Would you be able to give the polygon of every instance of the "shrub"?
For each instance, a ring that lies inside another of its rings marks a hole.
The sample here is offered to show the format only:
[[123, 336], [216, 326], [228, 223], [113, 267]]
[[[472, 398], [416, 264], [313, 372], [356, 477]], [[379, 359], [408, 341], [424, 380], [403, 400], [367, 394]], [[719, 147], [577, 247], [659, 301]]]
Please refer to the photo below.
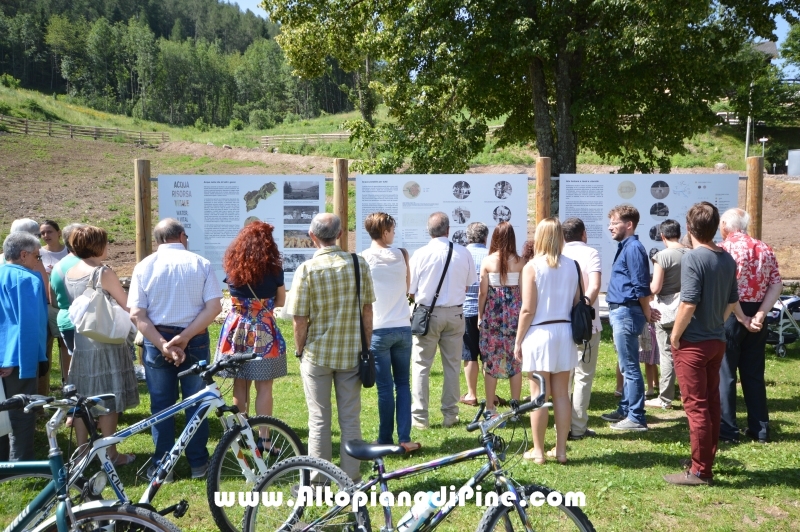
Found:
[[209, 130], [209, 126], [205, 122], [202, 117], [199, 117], [195, 122], [194, 127], [200, 131], [202, 132], [206, 132]]
[[229, 123], [229, 127], [233, 130], [238, 131], [243, 130], [245, 125], [243, 121], [237, 118], [233, 118]]
[[16, 89], [20, 87], [20, 81], [9, 74], [5, 73], [0, 76], [0, 84], [4, 87], [9, 88]]
[[286, 114], [284, 121], [288, 124], [292, 124], [300, 120], [300, 116], [294, 113], [291, 113], [291, 112]]
[[257, 129], [269, 129], [275, 126], [275, 120], [272, 113], [267, 110], [256, 109], [250, 112], [249, 117], [249, 122], [251, 126]]

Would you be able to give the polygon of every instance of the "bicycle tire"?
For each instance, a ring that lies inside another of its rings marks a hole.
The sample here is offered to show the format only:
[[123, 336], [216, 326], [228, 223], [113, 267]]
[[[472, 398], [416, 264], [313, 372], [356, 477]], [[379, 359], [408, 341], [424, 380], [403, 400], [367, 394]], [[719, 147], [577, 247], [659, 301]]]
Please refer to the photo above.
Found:
[[[126, 504], [106, 507], [87, 508], [73, 507], [74, 519], [70, 524], [69, 531], [82, 532], [106, 531], [123, 532], [180, 532], [179, 528], [169, 520], [155, 512], [141, 507]], [[57, 532], [58, 526], [52, 518], [41, 532]]]
[[[24, 473], [0, 478], [0, 522], [9, 522], [18, 516], [25, 506], [35, 499], [39, 494], [52, 480], [52, 475], [43, 473]], [[51, 514], [57, 502], [56, 497], [40, 512], [34, 517], [24, 530], [31, 530], [46, 520]], [[77, 503], [81, 495], [81, 488], [73, 485], [69, 489], [73, 503]]]
[[[259, 477], [266, 473], [270, 467], [281, 460], [305, 454], [303, 443], [295, 432], [281, 420], [268, 416], [256, 416], [248, 419], [248, 425], [253, 431], [254, 439], [267, 430], [274, 448], [280, 449], [280, 454], [262, 453], [265, 469], [259, 470], [252, 453], [248, 448], [242, 433], [246, 428], [238, 425], [234, 428], [225, 432], [219, 442], [210, 460], [207, 484], [207, 499], [214, 520], [221, 532], [241, 532], [245, 509], [238, 505], [229, 507], [216, 505], [216, 492], [238, 493], [251, 491]], [[235, 443], [239, 450], [238, 456], [246, 462], [250, 470], [246, 475], [232, 447]]]
[[[539, 485], [528, 485], [523, 488], [525, 504], [524, 509], [533, 530], [557, 531], [568, 530], [578, 530], [584, 532], [595, 532], [594, 527], [586, 515], [577, 506], [565, 506], [563, 495], [547, 487]], [[525, 527], [515, 507], [499, 504], [488, 509], [484, 514], [477, 528], [477, 532], [490, 532], [494, 531], [511, 532], [516, 530], [524, 531]], [[558, 493], [561, 497], [561, 506], [550, 506], [547, 501], [541, 506], [537, 507], [530, 504], [530, 496], [536, 492], [540, 492], [545, 499], [552, 493]]]
[[[246, 507], [243, 532], [259, 532], [264, 530], [286, 532], [302, 529], [305, 525], [322, 517], [330, 508], [325, 505], [299, 505], [297, 499], [300, 486], [314, 488], [323, 486], [330, 489], [332, 500], [340, 490], [354, 493], [354, 484], [344, 471], [328, 461], [314, 457], [302, 456], [285, 460], [272, 467], [259, 481], [253, 490], [252, 496], [258, 495], [257, 504]], [[313, 530], [317, 532], [326, 532], [330, 531], [367, 532], [372, 530], [367, 506], [360, 506], [356, 512], [344, 511], [317, 525]], [[269, 493], [274, 502], [280, 497], [279, 503], [270, 507], [264, 505], [260, 499], [262, 493]]]

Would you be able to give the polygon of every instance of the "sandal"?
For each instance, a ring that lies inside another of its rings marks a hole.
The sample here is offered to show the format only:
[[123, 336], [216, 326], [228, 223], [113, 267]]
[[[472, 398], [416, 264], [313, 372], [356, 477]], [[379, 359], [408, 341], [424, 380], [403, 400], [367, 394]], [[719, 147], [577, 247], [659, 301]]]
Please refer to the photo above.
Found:
[[270, 443], [269, 448], [266, 452], [270, 455], [275, 457], [280, 456], [281, 448], [273, 446], [271, 443], [271, 437], [263, 438], [259, 437], [257, 441], [257, 447], [262, 454], [262, 456], [265, 451], [265, 443]]
[[478, 405], [478, 400], [476, 399], [466, 399], [466, 394], [459, 399], [460, 404], [461, 403], [470, 406], [477, 407]]
[[557, 454], [556, 449], [554, 448], [549, 451], [545, 452], [548, 457], [555, 458], [560, 464], [564, 465], [567, 463], [567, 459], [566, 454], [561, 455]]
[[414, 452], [419, 450], [423, 447], [420, 443], [416, 442], [400, 442], [399, 445], [404, 449], [406, 454]]
[[125, 466], [130, 464], [134, 462], [136, 458], [136, 455], [132, 453], [126, 454], [122, 453], [118, 453], [117, 457], [111, 461], [114, 466]]
[[546, 463], [546, 459], [544, 455], [536, 455], [534, 449], [529, 449], [531, 450], [523, 452], [523, 459], [531, 460], [538, 465], [542, 465]]
[[496, 395], [495, 398], [494, 405], [497, 406], [507, 407], [511, 405], [510, 404], [507, 400], [500, 397]]

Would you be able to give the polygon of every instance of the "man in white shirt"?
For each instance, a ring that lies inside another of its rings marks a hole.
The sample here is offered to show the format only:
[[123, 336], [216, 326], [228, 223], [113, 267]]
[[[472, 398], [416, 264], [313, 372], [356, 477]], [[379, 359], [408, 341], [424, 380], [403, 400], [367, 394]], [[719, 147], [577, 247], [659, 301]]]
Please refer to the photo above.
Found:
[[[182, 225], [176, 220], [167, 218], [159, 222], [154, 229], [154, 239], [159, 245], [157, 251], [144, 259], [134, 268], [128, 299], [132, 319], [145, 338], [145, 351], [144, 364], [147, 384], [151, 399], [151, 413], [155, 414], [177, 403], [179, 381], [184, 400], [204, 387], [199, 375], [190, 375], [178, 378], [178, 374], [201, 360], [209, 361], [210, 352], [208, 327], [221, 311], [221, 291], [215, 275], [208, 260], [187, 250], [188, 238]], [[193, 478], [203, 478], [207, 472], [209, 454], [206, 446], [209, 434], [208, 422], [204, 419], [186, 448], [186, 456], [190, 464]], [[175, 443], [174, 416], [153, 426], [152, 433], [155, 445], [154, 463], [162, 460]], [[197, 406], [186, 409], [187, 421], [195, 413]], [[151, 466], [147, 476], [152, 476], [157, 470]], [[171, 481], [168, 477], [160, 481]]]
[[600, 320], [598, 297], [601, 280], [601, 263], [598, 251], [587, 245], [587, 235], [583, 221], [578, 218], [569, 218], [563, 222], [562, 227], [564, 233], [565, 245], [562, 252], [563, 255], [576, 261], [580, 265], [584, 290], [593, 307], [595, 315], [592, 326], [592, 337], [585, 352], [583, 346], [578, 346], [579, 361], [570, 382], [573, 386], [572, 399], [572, 418], [568, 439], [575, 440], [595, 436], [595, 432], [588, 428], [588, 410], [593, 380], [595, 374], [602, 326]]
[[478, 280], [474, 262], [471, 254], [465, 247], [449, 242], [449, 218], [444, 212], [436, 212], [429, 216], [427, 227], [432, 240], [414, 253], [410, 261], [411, 278], [409, 292], [415, 299], [416, 305], [431, 306], [444, 271], [450, 244], [453, 248], [452, 256], [442, 283], [431, 317], [428, 333], [423, 336], [415, 335], [413, 339], [412, 360], [413, 385], [412, 390], [412, 425], [419, 430], [429, 427], [429, 376], [437, 345], [441, 351], [444, 379], [441, 402], [441, 410], [444, 417], [443, 425], [448, 428], [458, 423], [458, 403], [460, 396], [460, 366], [463, 336], [465, 330], [463, 309], [467, 288]]

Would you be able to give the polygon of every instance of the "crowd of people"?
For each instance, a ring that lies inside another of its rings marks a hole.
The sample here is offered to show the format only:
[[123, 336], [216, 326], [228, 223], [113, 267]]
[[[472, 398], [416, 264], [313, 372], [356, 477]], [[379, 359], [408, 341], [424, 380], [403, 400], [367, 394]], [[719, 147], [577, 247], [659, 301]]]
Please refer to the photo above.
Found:
[[[273, 381], [287, 375], [286, 344], [272, 311], [281, 306], [290, 315], [308, 414], [308, 454], [331, 460], [334, 399], [342, 442], [361, 438], [362, 384], [358, 365], [363, 340], [374, 354], [379, 422], [377, 445], [399, 445], [407, 454], [419, 450], [423, 443], [411, 440], [411, 428], [424, 431], [430, 427], [430, 373], [438, 348], [444, 375], [440, 404], [444, 428], [460, 423], [459, 408], [478, 406], [478, 376], [482, 374], [488, 416], [496, 415], [496, 407], [522, 402], [524, 377], [531, 398], [541, 394], [534, 373], [542, 376], [555, 416], [555, 447], [544, 448], [549, 412], [537, 409], [530, 417], [533, 445], [523, 456], [538, 465], [550, 459], [567, 464], [567, 441], [597, 436], [589, 426], [589, 410], [602, 328], [599, 305], [601, 265], [598, 251], [589, 246], [585, 224], [579, 218], [541, 220], [532, 239], [521, 246], [510, 222], [495, 225], [488, 250], [489, 228], [477, 221], [466, 227], [466, 247], [451, 241], [449, 216], [439, 211], [428, 217], [429, 242], [412, 254], [394, 245], [397, 222], [386, 212], [367, 215], [364, 225], [373, 242], [360, 255], [344, 252], [336, 243], [343, 233], [340, 218], [326, 212], [315, 215], [307, 232], [317, 252], [295, 269], [292, 293], [286, 294], [281, 256], [270, 224], [258, 221], [246, 225], [229, 246], [222, 261], [232, 302], [215, 348], [215, 357], [249, 353], [255, 357], [234, 373], [233, 400], [240, 411], [273, 414]], [[765, 382], [766, 316], [780, 295], [782, 283], [772, 248], [748, 235], [748, 213], [736, 208], [720, 214], [714, 205], [702, 201], [688, 210], [683, 240], [679, 221], [665, 220], [658, 229], [665, 248], [649, 257], [636, 235], [640, 213], [628, 204], [610, 210], [608, 230], [618, 247], [609, 276], [606, 301], [618, 363], [618, 408], [601, 416], [614, 431], [648, 431], [645, 408], [671, 409], [679, 391], [689, 424], [692, 454], [681, 472], [664, 477], [674, 485], [706, 485], [712, 483], [714, 458], [720, 440], [737, 444], [742, 434], [764, 444], [770, 437]], [[62, 230], [55, 221], [16, 220], [3, 244], [3, 264], [0, 268], [0, 371], [6, 395], [48, 393], [51, 345], [58, 341], [63, 382], [74, 384], [82, 395], [114, 393], [97, 425], [104, 436], [115, 432], [119, 414], [140, 402], [129, 346], [137, 329], [144, 345], [144, 369], [153, 414], [202, 389], [199, 375], [178, 376], [194, 363], [212, 358], [208, 327], [221, 312], [222, 292], [208, 260], [188, 250], [188, 236], [178, 220], [162, 219], [153, 230], [158, 249], [134, 267], [128, 294], [114, 271], [106, 265], [109, 238], [102, 228], [73, 223]], [[106, 344], [77, 332], [69, 317], [69, 306], [89, 287], [101, 288], [131, 315], [131, 336], [122, 344]], [[12, 411], [10, 435], [0, 440], [0, 460], [32, 460], [35, 415]], [[205, 420], [185, 451], [193, 479], [206, 476], [208, 427]], [[575, 345], [570, 316], [582, 293], [594, 310], [591, 340]], [[153, 472], [176, 438], [173, 417], [153, 426]], [[740, 434], [735, 417], [737, 371], [747, 407], [747, 428]], [[360, 462], [340, 448], [340, 466], [355, 481], [360, 480]], [[412, 332], [411, 313], [421, 306], [430, 315], [426, 330]], [[261, 432], [257, 441], [261, 452], [276, 453], [268, 432]], [[137, 457], [112, 450], [110, 457], [118, 466], [132, 463]], [[87, 442], [87, 429], [74, 420], [79, 444]], [[462, 395], [461, 363], [467, 388]], [[718, 228], [724, 241], [713, 243]]]

